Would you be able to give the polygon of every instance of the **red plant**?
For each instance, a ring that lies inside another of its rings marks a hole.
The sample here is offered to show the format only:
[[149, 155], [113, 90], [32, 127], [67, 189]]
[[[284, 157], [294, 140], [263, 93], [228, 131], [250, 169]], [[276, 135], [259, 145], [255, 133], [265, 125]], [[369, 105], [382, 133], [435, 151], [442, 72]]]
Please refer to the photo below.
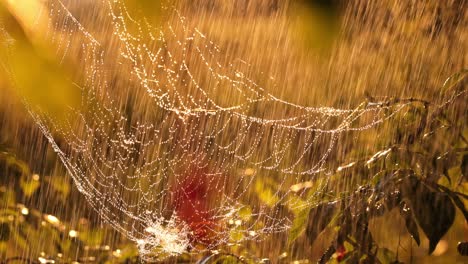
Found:
[[213, 245], [216, 240], [219, 239], [220, 229], [220, 224], [214, 218], [213, 211], [216, 202], [219, 202], [222, 197], [222, 176], [210, 174], [205, 169], [191, 168], [185, 173], [174, 186], [173, 197], [173, 203], [174, 209], [179, 219], [185, 222], [190, 229], [189, 239], [192, 244], [201, 244], [207, 246]]
[[346, 250], [344, 246], [343, 245], [339, 245], [335, 253], [336, 254], [336, 258], [338, 262], [340, 262], [345, 258], [346, 254]]

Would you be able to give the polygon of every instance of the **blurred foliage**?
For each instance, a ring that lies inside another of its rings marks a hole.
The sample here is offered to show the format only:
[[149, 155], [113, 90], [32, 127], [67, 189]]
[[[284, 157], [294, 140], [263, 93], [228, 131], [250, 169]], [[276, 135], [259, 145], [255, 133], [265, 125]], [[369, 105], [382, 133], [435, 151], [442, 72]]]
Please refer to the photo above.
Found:
[[328, 51], [334, 45], [332, 45], [338, 34], [340, 22], [340, 8], [338, 2], [333, 0], [301, 0], [299, 1], [294, 1], [292, 6], [294, 17], [296, 17], [296, 36], [301, 39], [300, 43], [303, 43], [304, 47], [320, 52]]
[[[70, 191], [71, 183], [68, 178], [58, 176], [50, 177], [42, 177], [37, 174], [32, 174], [26, 164], [11, 153], [11, 150], [3, 146], [0, 151], [0, 168], [3, 174], [0, 189], [0, 260], [4, 263], [16, 261], [31, 263], [50, 263], [54, 261], [60, 263], [69, 263], [73, 261], [83, 262], [114, 263], [125, 263], [129, 261], [136, 262], [138, 257], [136, 247], [128, 242], [117, 249], [105, 244], [105, 228], [99, 227], [93, 227], [88, 219], [84, 218], [77, 220], [62, 220], [55, 216], [32, 207], [28, 207], [19, 201], [27, 201], [32, 204], [30, 197], [39, 197], [39, 192], [55, 192], [60, 194], [64, 202]], [[36, 256], [31, 259], [21, 256]]]
[[28, 13], [24, 14], [24, 8], [21, 3], [14, 2], [8, 3], [0, 1], [0, 28], [2, 28], [5, 34], [0, 37], [0, 42], [2, 46], [0, 55], [2, 60], [7, 62], [8, 68], [5, 64], [0, 70], [0, 78], [9, 80], [10, 85], [1, 89], [12, 89], [13, 94], [18, 94], [26, 99], [27, 102], [33, 107], [38, 108], [56, 118], [63, 118], [68, 109], [79, 105], [80, 89], [72, 84], [71, 75], [65, 64], [56, 60], [53, 52], [53, 48], [43, 44], [38, 37], [42, 32], [44, 25], [34, 28], [35, 33], [27, 32], [33, 30], [27, 28], [28, 21], [33, 19], [32, 15]]
[[[414, 99], [390, 99], [379, 104], [390, 105], [396, 102], [406, 101], [410, 103], [410, 110], [402, 117], [396, 129], [396, 139], [391, 146], [368, 157], [353, 161], [340, 167], [327, 183], [325, 189], [334, 190], [330, 187], [340, 185], [343, 178], [350, 179], [345, 192], [337, 194], [332, 202], [327, 196], [307, 213], [303, 210], [296, 213], [290, 237], [290, 244], [302, 234], [306, 236], [312, 245], [325, 228], [333, 230], [335, 238], [318, 263], [338, 262], [349, 263], [398, 263], [398, 254], [380, 246], [373, 236], [369, 226], [373, 218], [384, 217], [393, 210], [398, 211], [405, 224], [407, 231], [419, 247], [424, 234], [429, 241], [428, 254], [433, 253], [438, 244], [454, 223], [457, 210], [468, 222], [468, 212], [466, 208], [468, 200], [467, 164], [468, 144], [468, 129], [466, 122], [468, 115], [466, 107], [466, 78], [468, 72], [465, 70], [450, 77], [441, 89], [445, 102], [439, 105]], [[466, 256], [464, 242], [458, 246], [459, 254]], [[309, 192], [316, 193], [317, 187]], [[360, 186], [355, 189], [348, 189], [353, 186]]]
[[134, 17], [142, 17], [141, 15], [147, 19], [147, 22], [154, 26], [156, 26], [160, 23], [160, 19], [162, 14], [162, 2], [164, 3], [165, 1], [143, 0], [140, 0], [136, 1], [125, 1], [126, 4], [129, 8], [134, 14], [139, 14]]

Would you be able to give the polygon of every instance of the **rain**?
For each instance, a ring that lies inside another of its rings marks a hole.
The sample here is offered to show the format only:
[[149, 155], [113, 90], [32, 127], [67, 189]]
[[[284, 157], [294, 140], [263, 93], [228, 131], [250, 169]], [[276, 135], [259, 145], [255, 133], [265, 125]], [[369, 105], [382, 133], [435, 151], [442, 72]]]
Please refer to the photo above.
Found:
[[468, 155], [466, 52], [468, 45], [466, 0], [435, 1], [244, 0], [232, 1], [210, 0], [177, 1], [123, 0], [39, 0], [17, 1], [0, 0], [0, 263], [378, 263], [465, 263], [468, 259]]

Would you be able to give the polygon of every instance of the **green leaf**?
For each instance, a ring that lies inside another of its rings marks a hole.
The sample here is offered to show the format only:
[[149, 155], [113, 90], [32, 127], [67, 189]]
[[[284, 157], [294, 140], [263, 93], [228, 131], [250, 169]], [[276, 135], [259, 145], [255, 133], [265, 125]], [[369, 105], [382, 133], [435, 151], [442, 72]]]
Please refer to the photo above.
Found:
[[[161, 21], [161, 17], [163, 14], [163, 7], [161, 1], [149, 0], [129, 0], [125, 1], [125, 5], [134, 17], [144, 18], [151, 26], [158, 26]], [[128, 26], [134, 26], [132, 24]]]
[[302, 210], [296, 214], [291, 228], [289, 232], [288, 239], [288, 244], [290, 245], [299, 237], [303, 234], [306, 229], [307, 223], [308, 214], [307, 210]]
[[243, 206], [238, 212], [238, 214], [239, 218], [246, 222], [250, 220], [252, 217], [252, 211], [250, 207], [248, 206]]
[[23, 192], [24, 196], [29, 197], [33, 195], [34, 193], [38, 188], [40, 184], [37, 182], [33, 181], [29, 181], [27, 182], [22, 182], [21, 184], [21, 188]]
[[241, 231], [236, 229], [232, 229], [230, 232], [230, 238], [232, 241], [239, 242], [243, 240], [244, 238], [244, 233]]
[[[12, 56], [11, 65], [13, 71], [15, 75], [15, 82], [17, 90], [22, 97], [23, 95], [31, 106], [38, 107], [47, 113], [59, 118], [63, 118], [69, 111], [69, 107], [75, 107], [79, 106], [79, 98], [81, 98], [80, 89], [72, 84], [72, 82], [66, 77], [70, 75], [63, 66], [52, 58], [47, 57], [48, 52], [45, 50], [38, 50], [28, 45], [22, 45], [18, 44]], [[41, 84], [39, 88], [38, 84]]]
[[255, 189], [259, 199], [265, 204], [271, 207], [278, 203], [279, 199], [275, 192], [261, 180], [257, 180], [255, 184]]
[[129, 260], [130, 263], [132, 263], [130, 260], [133, 258], [138, 257], [138, 249], [132, 244], [127, 244], [129, 245], [125, 245], [121, 251], [121, 258], [124, 260]]
[[27, 175], [31, 173], [30, 172], [28, 165], [23, 161], [18, 159], [17, 158], [14, 154], [7, 152], [3, 153], [0, 153], [0, 158], [5, 160], [7, 164], [8, 167], [13, 168], [23, 175]]
[[406, 227], [408, 231], [419, 247], [420, 243], [420, 239], [419, 234], [418, 227], [414, 219], [413, 218], [413, 214], [411, 209], [407, 204], [406, 202], [402, 202], [400, 205], [400, 215], [404, 218]]
[[22, 177], [22, 178], [20, 181], [20, 186], [23, 193], [26, 197], [29, 197], [33, 195], [35, 191], [39, 188], [40, 184], [40, 182], [36, 180], [32, 179], [27, 179], [27, 180]]
[[90, 246], [98, 246], [102, 244], [105, 235], [105, 231], [101, 229], [88, 229], [86, 230], [80, 231], [80, 239]]
[[294, 1], [294, 3], [292, 11], [294, 12], [293, 17], [295, 18], [294, 31], [299, 40], [304, 44], [306, 48], [312, 48], [318, 51], [324, 51], [330, 48], [337, 35], [340, 26], [338, 12], [336, 4], [330, 4], [324, 5], [322, 0], [319, 4], [318, 1]]
[[337, 203], [323, 203], [318, 206], [310, 210], [308, 217], [308, 222], [307, 226], [306, 231], [307, 236], [311, 244], [315, 241], [319, 234], [329, 225], [335, 214], [336, 208]]
[[468, 211], [467, 211], [465, 206], [463, 202], [457, 194], [453, 193], [448, 193], [452, 199], [455, 204], [463, 214], [465, 218], [466, 221], [468, 221]]
[[[34, 7], [39, 8], [43, 5], [38, 1], [34, 1], [26, 4], [21, 1], [11, 1], [4, 7], [0, 6], [0, 19], [6, 22], [5, 31], [14, 38], [15, 42], [7, 57], [8, 61], [7, 66], [9, 72], [11, 72], [15, 82], [9, 85], [14, 88], [12, 91], [25, 98], [30, 106], [37, 107], [58, 118], [64, 118], [70, 107], [78, 107], [81, 96], [81, 90], [72, 83], [71, 79], [73, 70], [66, 68], [64, 64], [55, 58], [55, 54], [54, 47], [41, 42], [30, 34], [34, 23], [34, 30], [41, 32], [44, 20], [38, 17], [37, 20], [31, 21], [33, 16], [30, 12], [35, 12]], [[24, 10], [27, 6], [28, 10]]]
[[379, 248], [377, 252], [377, 259], [383, 264], [391, 264], [395, 263], [396, 259], [397, 259], [396, 254], [392, 251], [386, 248]]
[[47, 180], [51, 186], [54, 190], [61, 194], [63, 200], [64, 199], [65, 200], [68, 196], [70, 192], [70, 183], [67, 177], [55, 175], [57, 176], [52, 176], [47, 178]]
[[461, 168], [462, 167], [456, 166], [447, 170], [447, 176], [450, 181], [449, 181], [450, 183], [453, 178], [453, 181], [458, 182], [459, 182], [459, 178], [460, 180], [463, 176]]
[[316, 237], [326, 228], [331, 221], [334, 215], [336, 203], [331, 203], [325, 202], [311, 209], [307, 206], [306, 206], [299, 210], [293, 208], [289, 208], [294, 212], [295, 217], [291, 228], [289, 233], [288, 240], [289, 246], [293, 242], [305, 232], [311, 244], [315, 241]]
[[433, 252], [438, 243], [452, 225], [455, 219], [455, 208], [450, 197], [446, 193], [434, 192], [432, 191], [419, 180], [415, 177], [411, 175], [404, 183], [402, 189], [405, 195], [410, 201], [413, 213], [419, 225], [428, 238], [429, 240], [429, 254]]

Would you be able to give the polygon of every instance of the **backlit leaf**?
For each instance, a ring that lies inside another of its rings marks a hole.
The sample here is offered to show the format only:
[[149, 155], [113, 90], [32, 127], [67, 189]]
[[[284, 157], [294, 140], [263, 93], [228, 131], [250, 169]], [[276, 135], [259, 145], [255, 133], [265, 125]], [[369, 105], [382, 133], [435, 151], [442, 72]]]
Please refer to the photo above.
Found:
[[447, 194], [432, 191], [416, 178], [412, 176], [406, 180], [403, 187], [405, 196], [410, 199], [411, 208], [413, 209], [413, 213], [419, 225], [429, 240], [429, 253], [433, 252], [441, 238], [445, 235], [448, 230], [452, 225], [455, 219], [455, 207]]
[[408, 231], [419, 247], [420, 243], [420, 240], [418, 227], [413, 217], [413, 214], [411, 208], [405, 203], [407, 202], [402, 202], [400, 205], [400, 214], [403, 218], [405, 220], [405, 224]]
[[329, 225], [335, 214], [336, 207], [336, 203], [324, 203], [310, 210], [308, 217], [308, 221], [306, 231], [307, 236], [312, 244], [316, 239], [319, 234]]

